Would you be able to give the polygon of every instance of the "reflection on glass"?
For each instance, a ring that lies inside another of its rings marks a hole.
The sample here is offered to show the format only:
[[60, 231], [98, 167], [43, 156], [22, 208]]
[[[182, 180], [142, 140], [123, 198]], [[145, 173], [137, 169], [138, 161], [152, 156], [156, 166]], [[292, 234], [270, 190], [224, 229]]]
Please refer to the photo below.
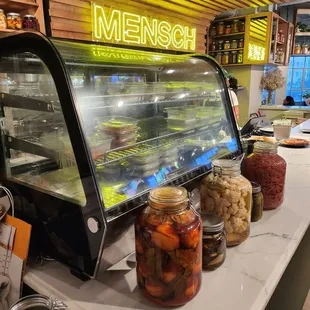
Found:
[[304, 69], [304, 83], [303, 88], [308, 89], [310, 88], [310, 69], [306, 69], [305, 71]]
[[266, 52], [265, 43], [266, 45], [267, 35], [267, 17], [254, 17], [256, 18], [251, 18], [250, 23], [249, 43], [248, 46], [248, 60], [253, 61], [263, 61], [265, 58]]
[[293, 71], [292, 84], [292, 88], [295, 89], [301, 89], [302, 85], [303, 70], [301, 69], [294, 69]]
[[295, 99], [293, 100], [297, 102], [301, 102], [303, 101], [302, 96], [302, 92], [299, 90], [296, 91], [292, 90], [291, 92], [291, 96]]
[[304, 68], [305, 62], [305, 58], [307, 57], [294, 57], [294, 68]]

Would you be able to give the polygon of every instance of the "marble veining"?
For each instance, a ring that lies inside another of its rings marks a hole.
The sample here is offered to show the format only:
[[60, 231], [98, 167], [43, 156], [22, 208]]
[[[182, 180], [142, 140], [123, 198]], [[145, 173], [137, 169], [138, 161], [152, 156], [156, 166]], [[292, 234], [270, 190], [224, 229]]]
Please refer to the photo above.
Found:
[[[245, 310], [263, 310], [266, 306], [287, 266], [299, 244], [310, 223], [310, 210], [309, 193], [310, 187], [305, 180], [310, 180], [310, 148], [302, 149], [290, 149], [279, 146], [279, 153], [288, 162], [284, 201], [281, 207], [276, 210], [264, 212], [262, 220], [251, 224], [251, 231], [250, 238], [239, 246], [227, 249], [227, 258], [224, 264], [216, 271], [203, 273], [201, 290], [195, 299], [183, 307], [184, 310], [195, 309], [222, 310], [232, 309]], [[143, 298], [137, 288], [135, 270], [124, 260], [113, 266], [112, 270], [99, 275], [96, 280], [83, 282], [72, 276], [67, 268], [56, 262], [48, 263], [42, 267], [30, 264], [24, 280], [28, 285], [40, 293], [47, 295], [53, 295], [62, 300], [68, 305], [70, 310], [95, 310], [99, 309], [112, 310], [140, 309], [147, 310], [160, 309]], [[302, 134], [298, 126], [292, 130], [292, 136], [310, 139], [310, 135]], [[310, 128], [310, 120], [303, 124], [304, 128]]]

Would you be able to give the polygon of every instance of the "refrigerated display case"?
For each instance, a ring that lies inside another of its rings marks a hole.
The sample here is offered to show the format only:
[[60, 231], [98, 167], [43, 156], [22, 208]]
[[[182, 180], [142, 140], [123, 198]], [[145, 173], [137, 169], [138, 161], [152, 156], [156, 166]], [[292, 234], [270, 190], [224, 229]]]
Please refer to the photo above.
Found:
[[241, 153], [240, 142], [222, 70], [212, 59], [205, 55], [159, 53], [59, 40], [50, 40], [40, 34], [30, 33], [9, 33], [1, 36], [0, 44], [1, 142], [2, 182], [11, 189], [15, 199], [16, 215], [33, 225], [32, 243], [37, 254], [48, 255], [67, 265], [74, 274], [81, 277], [95, 277], [100, 265], [108, 267], [108, 256], [123, 258], [134, 245], [133, 238], [125, 247], [117, 246], [133, 223], [137, 212], [145, 203], [149, 190], [160, 185], [184, 185], [190, 191], [211, 168], [211, 159], [222, 157], [234, 157]]

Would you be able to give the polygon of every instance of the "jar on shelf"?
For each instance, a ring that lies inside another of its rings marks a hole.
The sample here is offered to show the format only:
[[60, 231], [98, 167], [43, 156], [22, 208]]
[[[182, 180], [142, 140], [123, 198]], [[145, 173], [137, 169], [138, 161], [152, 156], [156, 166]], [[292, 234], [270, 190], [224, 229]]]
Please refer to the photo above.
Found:
[[212, 26], [210, 30], [210, 36], [212, 37], [217, 35], [217, 31], [215, 26]]
[[238, 45], [237, 40], [232, 40], [230, 48], [233, 49], [237, 49], [238, 47]]
[[216, 61], [220, 64], [222, 63], [222, 53], [220, 52], [218, 53], [216, 53], [215, 57]]
[[14, 30], [18, 30], [22, 29], [22, 21], [20, 15], [21, 14], [15, 13], [8, 13], [7, 16], [7, 28], [10, 29]]
[[231, 34], [232, 32], [231, 24], [227, 24], [225, 27], [225, 34]]
[[264, 209], [276, 209], [283, 203], [286, 171], [286, 161], [281, 156], [277, 154], [277, 144], [264, 142], [256, 142], [254, 145], [254, 152], [244, 159], [244, 176], [246, 177], [251, 181], [259, 183], [261, 186], [261, 190], [264, 197]]
[[225, 41], [221, 40], [217, 42], [217, 50], [223, 50], [224, 46], [224, 42]]
[[231, 48], [230, 43], [230, 41], [226, 40], [224, 43], [224, 50], [227, 50]]
[[219, 22], [217, 28], [217, 35], [223, 35], [225, 32], [225, 27], [224, 22]]
[[237, 51], [232, 51], [231, 54], [232, 55], [231, 60], [232, 58], [231, 63], [233, 64], [237, 64], [238, 62], [238, 60]]
[[302, 46], [301, 53], [304, 54], [308, 54], [309, 53], [308, 49], [308, 45], [307, 44], [303, 44]]
[[216, 44], [217, 43], [213, 42], [212, 43], [210, 46], [210, 51], [215, 51], [216, 49]]
[[25, 15], [22, 20], [23, 28], [26, 30], [34, 30], [39, 31], [39, 23], [36, 17], [32, 15]]
[[243, 62], [243, 50], [239, 50], [237, 54], [237, 62], [238, 64], [242, 64]]
[[232, 29], [232, 33], [236, 33], [240, 32], [239, 25], [239, 20], [235, 19], [237, 20], [233, 20]]
[[203, 270], [214, 270], [221, 266], [224, 262], [226, 257], [226, 234], [224, 228], [224, 222], [223, 218], [215, 214], [202, 214], [203, 228], [203, 238], [202, 242], [203, 250], [202, 248], [203, 262]]
[[252, 188], [252, 199], [251, 218], [251, 222], [255, 222], [260, 220], [262, 218], [263, 212], [263, 208], [264, 204], [263, 195], [261, 191], [261, 185], [255, 182], [251, 182]]
[[238, 48], [244, 48], [244, 39], [240, 39], [238, 42]]
[[227, 246], [234, 246], [240, 244], [248, 238], [250, 231], [251, 208], [252, 190], [251, 184], [246, 178], [241, 175], [240, 165], [240, 161], [232, 160], [219, 159], [212, 162], [212, 173], [203, 179], [200, 190], [201, 196], [201, 210], [204, 212], [211, 212], [223, 217], [225, 229], [227, 236]]
[[295, 45], [294, 50], [294, 54], [301, 54], [301, 46], [299, 45]]
[[245, 22], [243, 21], [242, 20], [239, 24], [239, 32], [245, 32]]
[[161, 187], [151, 190], [148, 200], [148, 205], [137, 218], [135, 225], [136, 257], [137, 265], [136, 269], [138, 285], [146, 297], [156, 303], [166, 307], [170, 306], [174, 307], [183, 305], [194, 298], [200, 290], [202, 269], [202, 221], [200, 216], [190, 205], [186, 189], [181, 187]]
[[230, 53], [228, 52], [224, 52], [222, 57], [222, 61], [221, 63], [222, 65], [226, 65], [229, 64], [229, 57]]
[[6, 17], [3, 10], [1, 8], [0, 10], [0, 30], [3, 30], [7, 28], [7, 24]]

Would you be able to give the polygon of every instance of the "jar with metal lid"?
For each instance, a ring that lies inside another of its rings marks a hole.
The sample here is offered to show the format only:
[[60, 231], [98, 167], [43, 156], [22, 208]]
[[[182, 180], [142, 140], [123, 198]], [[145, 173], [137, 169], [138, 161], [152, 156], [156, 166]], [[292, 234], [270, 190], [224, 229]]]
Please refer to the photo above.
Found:
[[211, 37], [216, 36], [217, 32], [217, 31], [215, 26], [212, 26], [210, 30], [210, 35]]
[[224, 50], [227, 50], [231, 48], [230, 43], [230, 41], [226, 40], [224, 43]]
[[227, 24], [225, 27], [225, 34], [231, 34], [232, 33], [232, 29], [230, 24]]
[[220, 53], [216, 53], [215, 57], [216, 61], [220, 64], [222, 63], [222, 53], [218, 52]]
[[244, 39], [240, 39], [238, 42], [238, 48], [244, 48]]
[[23, 18], [22, 25], [23, 23], [23, 28], [26, 30], [34, 30], [39, 31], [39, 23], [36, 17], [32, 15], [25, 15]]
[[217, 42], [217, 50], [223, 50], [224, 46], [224, 42], [225, 41], [221, 40]]
[[202, 222], [200, 216], [190, 205], [186, 189], [181, 187], [171, 187], [161, 187], [151, 190], [148, 200], [148, 205], [136, 219], [135, 228], [136, 254], [137, 267], [136, 268], [138, 285], [146, 297], [158, 304], [165, 306], [180, 306], [185, 304], [196, 296], [200, 289], [201, 284], [202, 266]]
[[1, 8], [0, 10], [0, 30], [6, 29], [7, 27], [7, 23], [5, 15], [3, 10]]
[[65, 304], [54, 297], [49, 297], [42, 295], [36, 294], [34, 295], [30, 295], [22, 298], [13, 304], [10, 308], [10, 310], [24, 310], [28, 309], [35, 310], [64, 310], [68, 308]]
[[245, 22], [241, 21], [239, 24], [239, 32], [245, 32]]
[[222, 61], [221, 64], [225, 65], [229, 64], [229, 54], [231, 53], [227, 52], [224, 52], [222, 57]]
[[225, 229], [227, 236], [227, 246], [232, 246], [240, 244], [248, 238], [250, 231], [251, 205], [252, 195], [252, 188], [250, 183], [246, 178], [242, 176], [240, 167], [241, 163], [239, 160], [234, 160], [218, 159], [212, 162], [212, 173], [203, 179], [200, 190], [201, 196], [201, 210], [207, 212], [211, 212], [223, 217]]
[[202, 214], [203, 226], [203, 270], [214, 270], [221, 266], [224, 262], [226, 257], [226, 236], [224, 228], [224, 220], [219, 216], [215, 214]]
[[232, 55], [231, 59], [231, 63], [233, 64], [237, 64], [237, 51], [232, 51], [231, 54]]
[[15, 13], [8, 13], [7, 16], [7, 28], [9, 29], [18, 30], [22, 29], [22, 21], [20, 15], [21, 14]]
[[237, 40], [232, 40], [231, 45], [231, 47], [229, 48], [233, 49], [237, 49], [238, 47], [238, 45]]
[[210, 47], [210, 51], [215, 51], [216, 49], [216, 43], [214, 42], [213, 41]]
[[240, 32], [239, 27], [239, 20], [235, 19], [237, 20], [233, 20], [232, 29], [232, 33], [236, 33]]
[[264, 197], [264, 209], [274, 209], [279, 207], [283, 203], [286, 172], [286, 161], [281, 156], [277, 154], [277, 143], [257, 142], [254, 145], [254, 152], [245, 158], [243, 168], [244, 169], [243, 174], [251, 181], [259, 183], [261, 186], [261, 190]]
[[243, 62], [243, 51], [241, 50], [239, 50], [237, 54], [237, 62], [238, 64], [242, 64]]
[[225, 32], [225, 27], [224, 22], [219, 22], [217, 28], [217, 35], [223, 35]]
[[263, 207], [264, 203], [263, 199], [263, 195], [261, 191], [261, 185], [255, 182], [251, 182], [252, 188], [252, 202], [251, 217], [251, 221], [254, 222], [258, 221], [262, 218], [263, 212]]

